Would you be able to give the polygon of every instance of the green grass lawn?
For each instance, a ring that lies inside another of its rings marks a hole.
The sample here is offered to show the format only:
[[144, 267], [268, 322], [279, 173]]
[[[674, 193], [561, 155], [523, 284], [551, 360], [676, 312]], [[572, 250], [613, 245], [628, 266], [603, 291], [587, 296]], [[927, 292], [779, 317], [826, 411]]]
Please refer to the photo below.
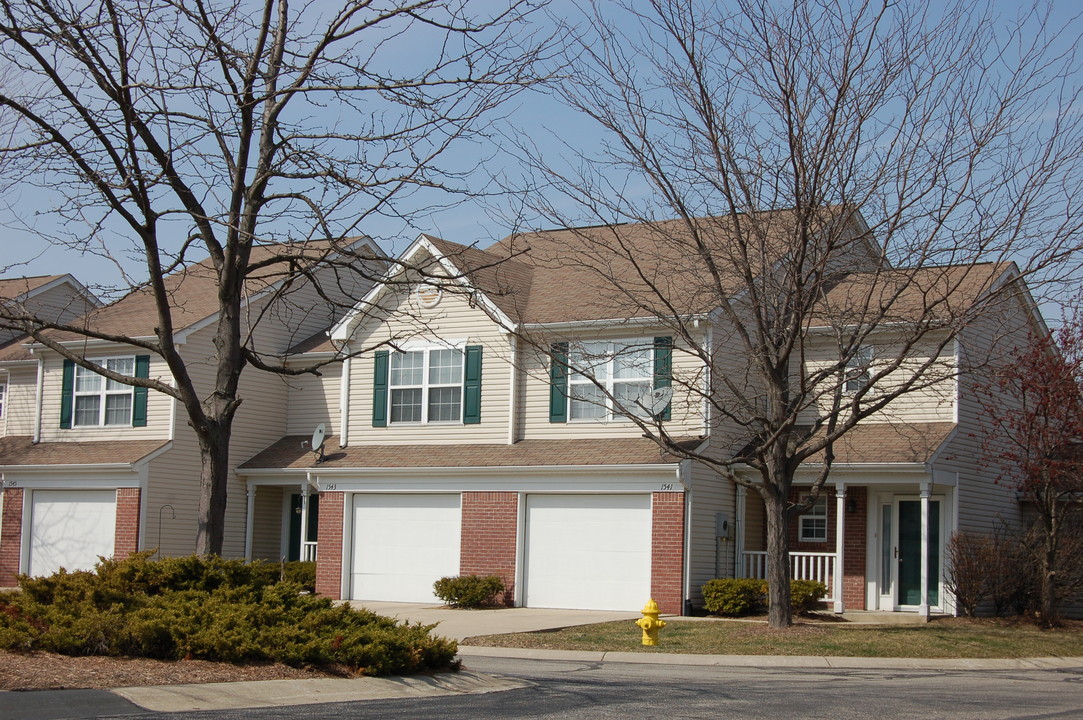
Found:
[[787, 630], [771, 630], [765, 623], [668, 619], [658, 647], [641, 646], [641, 632], [631, 620], [567, 628], [553, 631], [472, 637], [459, 644], [546, 649], [741, 655], [833, 656], [932, 658], [1010, 658], [1064, 656], [1083, 656], [1083, 623], [1075, 622], [1054, 630], [1043, 630], [1025, 621], [943, 618], [922, 625], [868, 626], [826, 622], [801, 623]]

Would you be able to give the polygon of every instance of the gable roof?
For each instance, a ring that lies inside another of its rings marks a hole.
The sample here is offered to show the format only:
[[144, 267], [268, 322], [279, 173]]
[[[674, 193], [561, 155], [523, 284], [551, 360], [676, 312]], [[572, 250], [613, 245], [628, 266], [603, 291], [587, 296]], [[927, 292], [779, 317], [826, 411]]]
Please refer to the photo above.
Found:
[[16, 278], [0, 279], [0, 299], [6, 298], [17, 299], [23, 298], [51, 283], [68, 276], [64, 275], [42, 275]]

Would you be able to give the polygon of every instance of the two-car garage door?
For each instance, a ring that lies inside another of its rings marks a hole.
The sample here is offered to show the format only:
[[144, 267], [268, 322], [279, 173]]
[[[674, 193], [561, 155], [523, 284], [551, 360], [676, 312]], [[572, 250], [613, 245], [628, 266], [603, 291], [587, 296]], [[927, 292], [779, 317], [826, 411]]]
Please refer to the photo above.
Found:
[[[534, 607], [637, 610], [650, 595], [651, 533], [651, 495], [614, 495], [534, 494], [526, 497], [523, 524], [522, 584], [524, 605]], [[431, 584], [440, 577], [459, 574], [462, 533], [461, 495], [457, 493], [437, 494], [359, 494], [353, 495], [351, 593], [353, 599], [416, 602], [435, 602]]]

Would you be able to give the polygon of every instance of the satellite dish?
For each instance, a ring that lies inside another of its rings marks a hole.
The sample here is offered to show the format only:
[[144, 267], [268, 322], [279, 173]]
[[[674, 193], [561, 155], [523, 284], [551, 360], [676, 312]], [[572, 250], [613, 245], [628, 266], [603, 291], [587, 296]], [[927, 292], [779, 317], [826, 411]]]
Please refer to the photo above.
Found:
[[312, 452], [320, 454], [317, 460], [318, 463], [324, 461], [323, 447], [326, 435], [326, 428], [325, 424], [321, 423], [314, 430], [311, 441]]
[[644, 399], [648, 400], [645, 404], [652, 416], [656, 416], [662, 413], [672, 400], [673, 392], [671, 387], [664, 387], [655, 389]]

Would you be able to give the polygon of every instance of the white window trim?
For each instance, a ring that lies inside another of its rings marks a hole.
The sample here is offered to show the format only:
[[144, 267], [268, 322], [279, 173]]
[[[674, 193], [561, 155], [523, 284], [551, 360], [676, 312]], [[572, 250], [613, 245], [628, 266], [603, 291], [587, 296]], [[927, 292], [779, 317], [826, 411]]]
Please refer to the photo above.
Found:
[[[871, 369], [875, 356], [873, 346], [865, 345], [858, 348], [846, 363], [843, 375], [843, 394], [849, 396], [867, 389], [871, 381]], [[851, 387], [851, 383], [855, 383], [855, 387]]]
[[[809, 543], [827, 543], [828, 525], [827, 497], [821, 494], [810, 508], [803, 514], [799, 516], [798, 531], [798, 541]], [[823, 537], [811, 537], [813, 520], [822, 521], [823, 529]], [[822, 507], [822, 513], [816, 511]]]
[[[645, 383], [645, 395], [653, 391], [654, 377], [654, 338], [637, 337], [583, 342], [581, 346], [596, 343], [606, 343], [606, 380], [597, 382], [592, 376], [581, 373], [571, 363], [571, 357], [574, 352], [574, 345], [568, 349], [567, 399], [566, 415], [568, 423], [631, 422], [625, 414], [614, 412], [614, 401], [609, 399], [615, 395], [614, 386], [619, 383], [630, 383], [641, 382]], [[650, 353], [650, 368], [644, 377], [637, 378], [616, 378], [613, 365], [617, 347], [644, 349]], [[603, 396], [605, 414], [600, 417], [573, 418], [572, 409], [574, 400], [572, 389], [574, 385], [594, 387], [603, 385], [608, 396]], [[642, 417], [646, 419], [650, 415], [644, 410]]]
[[[466, 359], [465, 341], [457, 342], [423, 343], [412, 342], [403, 344], [399, 350], [392, 350], [388, 358], [387, 417], [388, 425], [403, 426], [432, 425], [463, 425], [464, 395], [463, 389]], [[434, 351], [445, 351], [447, 350], [458, 352], [461, 357], [459, 379], [458, 383], [429, 384], [430, 355]], [[429, 420], [429, 393], [431, 388], [459, 387], [460, 391], [458, 419], [453, 420]], [[391, 380], [392, 364], [395, 355], [423, 351], [422, 385], [394, 385]], [[421, 408], [421, 421], [392, 420], [392, 409], [394, 390], [422, 389]]]
[[[72, 407], [71, 422], [72, 428], [117, 428], [132, 427], [135, 404], [134, 386], [125, 385], [124, 389], [114, 390], [107, 389], [111, 380], [99, 374], [100, 384], [98, 391], [78, 391], [78, 380], [80, 372], [98, 374], [75, 363], [72, 379]], [[130, 399], [127, 423], [106, 423], [107, 397], [128, 395]], [[99, 397], [98, 418], [97, 423], [78, 423], [77, 397]], [[104, 368], [110, 360], [122, 360], [131, 361], [133, 377], [135, 372], [136, 360], [134, 355], [126, 355], [99, 358], [89, 361]]]
[[5, 372], [0, 372], [0, 419], [4, 419], [8, 402], [8, 395], [9, 375]]

